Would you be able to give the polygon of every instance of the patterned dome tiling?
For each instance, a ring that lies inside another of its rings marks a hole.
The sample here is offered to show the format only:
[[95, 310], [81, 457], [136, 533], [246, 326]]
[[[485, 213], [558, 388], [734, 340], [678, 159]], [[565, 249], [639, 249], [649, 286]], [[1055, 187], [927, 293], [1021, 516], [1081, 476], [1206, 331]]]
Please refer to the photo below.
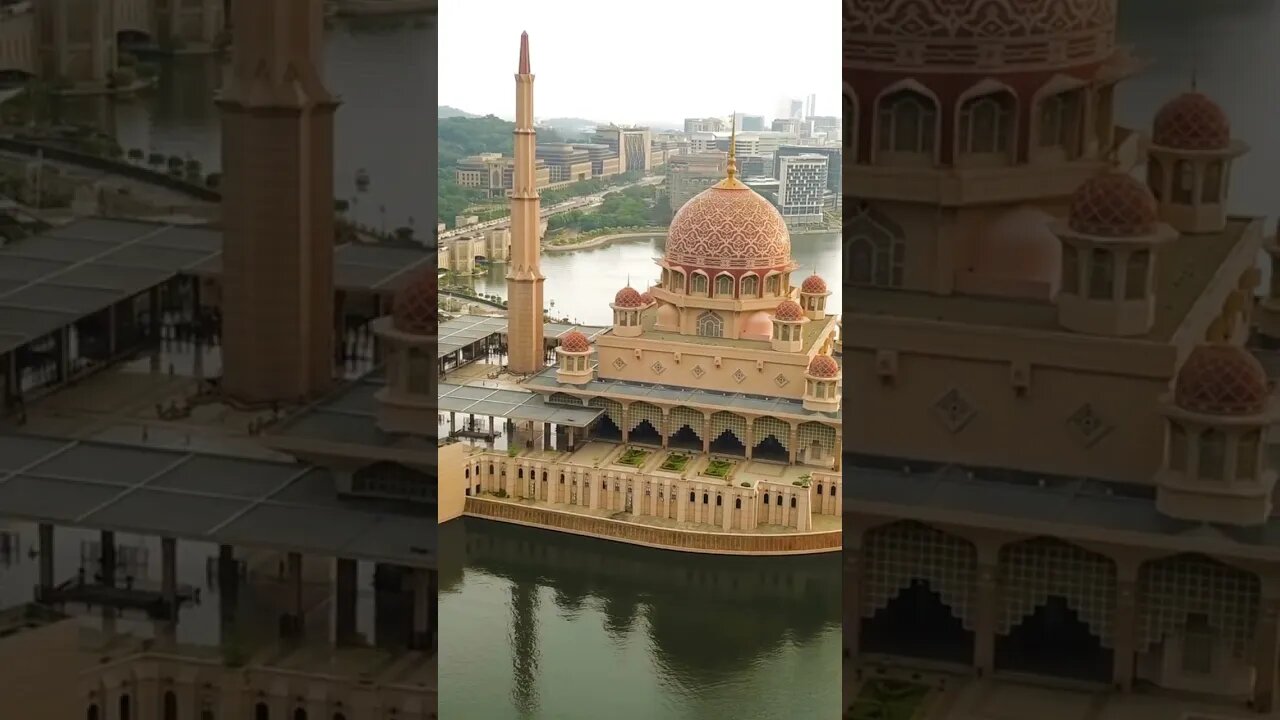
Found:
[[645, 306], [652, 304], [654, 300], [650, 292], [646, 291], [642, 293], [641, 292], [640, 297], [643, 302]]
[[1107, 237], [1132, 237], [1145, 235], [1154, 232], [1157, 221], [1157, 207], [1155, 199], [1147, 187], [1129, 175], [1118, 173], [1107, 173], [1090, 179], [1078, 188], [1071, 199], [1068, 223], [1071, 229], [1081, 233]]
[[1182, 150], [1219, 150], [1227, 148], [1231, 141], [1230, 121], [1220, 106], [1203, 94], [1196, 92], [1187, 92], [1166, 103], [1158, 112], [1153, 123], [1152, 144]]
[[788, 321], [797, 321], [803, 319], [805, 315], [803, 310], [798, 304], [793, 301], [788, 299], [781, 302], [777, 307], [775, 311], [775, 318], [779, 320]]
[[588, 339], [583, 333], [576, 331], [570, 331], [561, 336], [559, 345], [564, 351], [572, 353], [579, 353], [588, 352], [590, 348]]
[[438, 302], [436, 269], [433, 265], [423, 267], [413, 273], [402, 288], [397, 292], [393, 303], [392, 318], [394, 328], [402, 332], [420, 335], [436, 335], [438, 331], [438, 321], [437, 306]]
[[669, 230], [665, 257], [668, 262], [689, 267], [727, 269], [763, 269], [784, 266], [792, 261], [789, 233], [779, 212], [769, 201], [748, 188], [712, 187], [693, 197], [675, 214]]
[[1186, 411], [1215, 415], [1252, 415], [1265, 411], [1270, 389], [1265, 370], [1254, 356], [1240, 347], [1226, 344], [1207, 344], [1196, 347], [1186, 359], [1175, 381], [1174, 403]]
[[831, 356], [825, 355], [817, 355], [812, 358], [809, 364], [807, 371], [810, 376], [818, 378], [836, 378], [840, 373], [840, 369], [838, 364]]
[[801, 287], [801, 292], [811, 294], [825, 294], [827, 291], [827, 286], [824, 280], [818, 274], [813, 274], [804, 280]]
[[613, 302], [616, 306], [626, 308], [635, 308], [647, 305], [638, 291], [633, 288], [628, 286], [618, 291]]

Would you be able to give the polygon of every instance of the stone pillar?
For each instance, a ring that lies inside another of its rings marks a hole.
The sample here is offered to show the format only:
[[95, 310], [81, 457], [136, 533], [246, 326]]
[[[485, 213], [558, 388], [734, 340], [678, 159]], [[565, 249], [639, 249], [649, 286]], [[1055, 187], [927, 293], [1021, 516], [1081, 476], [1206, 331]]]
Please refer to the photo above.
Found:
[[116, 566], [115, 537], [113, 531], [102, 531], [100, 535], [100, 570], [102, 577], [102, 584], [106, 586], [115, 586]]
[[1255, 633], [1256, 647], [1255, 667], [1256, 677], [1254, 686], [1253, 711], [1260, 713], [1271, 713], [1275, 707], [1278, 664], [1280, 660], [1280, 625], [1277, 620], [1277, 615], [1280, 610], [1280, 598], [1265, 593], [1262, 599]]
[[983, 552], [987, 549], [979, 545], [979, 562], [977, 570], [977, 600], [973, 618], [974, 646], [974, 668], [981, 677], [989, 677], [994, 670], [995, 643], [999, 596], [997, 584], [998, 570], [995, 548], [991, 548], [989, 552]]
[[39, 585], [37, 593], [37, 600], [42, 601], [53, 589], [56, 583], [55, 547], [54, 542], [54, 525], [47, 523], [41, 523], [38, 527], [39, 549]]
[[1127, 692], [1132, 689], [1135, 667], [1137, 602], [1136, 585], [1136, 565], [1131, 567], [1124, 563], [1119, 563], [1118, 568], [1116, 605], [1111, 626], [1113, 637], [1113, 681], [1116, 691]]
[[357, 560], [339, 557], [334, 559], [334, 622], [333, 641], [335, 645], [351, 644], [357, 634], [358, 570]]
[[434, 643], [434, 637], [436, 629], [436, 610], [435, 573], [429, 569], [421, 568], [413, 571], [413, 634], [410, 645], [411, 649], [429, 652]]
[[798, 425], [790, 424], [790, 439], [787, 447], [789, 459], [789, 463], [795, 464], [797, 455], [798, 433]]

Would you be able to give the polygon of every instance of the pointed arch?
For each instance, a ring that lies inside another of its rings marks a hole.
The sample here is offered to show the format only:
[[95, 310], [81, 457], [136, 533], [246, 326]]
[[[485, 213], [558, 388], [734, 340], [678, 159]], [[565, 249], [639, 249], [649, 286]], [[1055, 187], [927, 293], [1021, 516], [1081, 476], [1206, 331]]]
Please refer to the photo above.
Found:
[[1060, 596], [1099, 639], [1104, 647], [1111, 647], [1114, 637], [1112, 622], [1117, 592], [1117, 568], [1115, 562], [1107, 557], [1055, 538], [1039, 537], [1008, 544], [1001, 548], [998, 559], [999, 576], [1009, 580], [1004, 586], [1002, 611], [997, 621], [997, 634], [1006, 635], [1053, 596]]
[[846, 81], [843, 85], [843, 120], [842, 137], [843, 145], [850, 154], [850, 160], [855, 163], [858, 158], [858, 129], [859, 119], [858, 115], [859, 109], [857, 94], [852, 85]]
[[698, 336], [707, 337], [724, 337], [724, 322], [720, 315], [712, 311], [705, 311], [698, 316], [696, 323], [696, 332]]
[[875, 99], [873, 159], [878, 164], [925, 164], [932, 165], [936, 163], [940, 136], [940, 102], [934, 93], [916, 80], [908, 78], [899, 81], [884, 89]]
[[1007, 84], [988, 78], [980, 81], [960, 95], [955, 106], [956, 118], [954, 144], [956, 158], [961, 162], [975, 160], [1012, 162], [1017, 145], [1017, 120], [1018, 96], [1015, 90]]
[[886, 287], [901, 287], [904, 281], [905, 263], [905, 237], [901, 228], [884, 215], [869, 206], [852, 208], [850, 216], [845, 218], [845, 257], [847, 264], [844, 275], [850, 283]]
[[748, 272], [743, 275], [740, 280], [740, 295], [745, 298], [749, 297], [754, 298], [760, 297], [761, 284], [759, 276], [753, 272]]
[[1199, 554], [1180, 554], [1146, 562], [1139, 569], [1137, 586], [1138, 606], [1138, 652], [1146, 652], [1155, 644], [1183, 632], [1191, 615], [1201, 613], [1236, 658], [1245, 658], [1251, 646], [1259, 612], [1261, 586], [1259, 576]]
[[715, 277], [714, 286], [714, 297], [734, 297], [735, 284], [733, 275], [727, 272], [722, 272]]
[[967, 540], [914, 521], [900, 521], [869, 529], [864, 536], [862, 550], [864, 572], [862, 617], [870, 618], [916, 580], [925, 581], [960, 620], [966, 629], [973, 630], [973, 611], [976, 607], [977, 568], [977, 549]]

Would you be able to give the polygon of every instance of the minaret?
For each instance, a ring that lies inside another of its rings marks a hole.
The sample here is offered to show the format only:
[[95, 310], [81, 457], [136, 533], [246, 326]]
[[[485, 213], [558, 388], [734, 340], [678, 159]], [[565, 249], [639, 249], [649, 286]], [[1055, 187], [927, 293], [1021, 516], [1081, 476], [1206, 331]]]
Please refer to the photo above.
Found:
[[323, 3], [319, 0], [238, 0], [231, 5], [236, 34], [231, 67], [217, 102], [222, 112], [222, 143], [224, 250], [222, 258], [223, 390], [228, 397], [248, 404], [313, 398], [331, 385], [334, 365], [334, 182], [333, 159], [334, 115], [338, 102], [322, 83]]
[[522, 33], [518, 71], [516, 75], [516, 116], [514, 134], [514, 177], [511, 200], [511, 256], [508, 263], [507, 283], [508, 303], [508, 347], [510, 372], [520, 374], [536, 373], [544, 368], [543, 276], [540, 271], [539, 227], [540, 223], [540, 200], [535, 177], [535, 135], [533, 116], [533, 74], [531, 74], [527, 33]]

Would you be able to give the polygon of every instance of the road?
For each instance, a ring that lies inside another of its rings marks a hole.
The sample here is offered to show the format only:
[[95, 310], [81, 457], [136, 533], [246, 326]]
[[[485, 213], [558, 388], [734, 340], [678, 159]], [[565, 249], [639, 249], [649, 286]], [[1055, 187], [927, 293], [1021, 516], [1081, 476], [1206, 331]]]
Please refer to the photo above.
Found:
[[[552, 215], [574, 210], [601, 205], [605, 195], [641, 185], [655, 185], [661, 183], [665, 178], [659, 175], [651, 175], [643, 178], [639, 181], [634, 183], [612, 187], [595, 194], [571, 199], [557, 205], [541, 208], [540, 217], [544, 219]], [[443, 240], [458, 236], [465, 235], [481, 230], [504, 228], [510, 224], [510, 216], [503, 217], [446, 231], [439, 234], [439, 239]]]

